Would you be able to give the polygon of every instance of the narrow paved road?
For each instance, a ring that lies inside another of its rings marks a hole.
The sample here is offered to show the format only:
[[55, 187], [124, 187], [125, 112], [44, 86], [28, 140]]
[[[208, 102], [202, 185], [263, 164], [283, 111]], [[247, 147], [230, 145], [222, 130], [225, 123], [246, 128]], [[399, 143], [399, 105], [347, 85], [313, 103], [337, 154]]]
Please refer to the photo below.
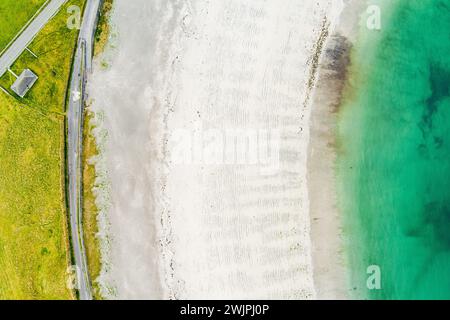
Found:
[[62, 6], [67, 0], [51, 0], [32, 22], [23, 31], [4, 53], [0, 56], [0, 77], [7, 71], [18, 58], [25, 49], [31, 42], [39, 32], [46, 24], [59, 10]]
[[82, 169], [81, 165], [82, 143], [83, 112], [85, 97], [85, 86], [87, 73], [91, 71], [92, 51], [94, 36], [97, 24], [97, 18], [100, 7], [101, 0], [88, 0], [83, 16], [82, 24], [73, 63], [73, 68], [70, 86], [68, 113], [68, 164], [69, 186], [69, 207], [72, 247], [77, 270], [79, 297], [82, 300], [91, 300], [92, 296], [83, 237], [82, 220], [82, 200], [81, 187]]
[[[69, 186], [69, 208], [72, 248], [77, 269], [79, 297], [83, 300], [91, 300], [92, 296], [86, 259], [85, 249], [83, 240], [82, 219], [81, 171], [82, 137], [83, 111], [85, 96], [84, 90], [87, 72], [91, 71], [94, 36], [97, 25], [97, 19], [101, 4], [104, 0], [87, 0], [73, 63], [73, 68], [70, 86], [68, 113], [68, 164]], [[51, 0], [47, 5], [33, 20], [0, 57], [0, 77], [6, 72], [51, 18], [57, 13], [67, 0]]]

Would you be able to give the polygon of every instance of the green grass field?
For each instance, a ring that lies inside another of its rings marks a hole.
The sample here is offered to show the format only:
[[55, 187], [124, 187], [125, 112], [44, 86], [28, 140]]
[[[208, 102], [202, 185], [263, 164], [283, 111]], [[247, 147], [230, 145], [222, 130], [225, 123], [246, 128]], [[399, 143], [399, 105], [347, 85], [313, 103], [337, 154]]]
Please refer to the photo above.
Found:
[[14, 37], [45, 2], [47, 0], [0, 0], [0, 51], [2, 51], [5, 47]]
[[[13, 71], [18, 74], [25, 68], [29, 68], [39, 76], [39, 80], [24, 99], [13, 98], [0, 91], [0, 295], [0, 299], [70, 299], [74, 297], [72, 291], [67, 288], [67, 268], [70, 263], [69, 244], [64, 187], [64, 119], [66, 92], [71, 66], [73, 51], [76, 42], [77, 30], [71, 30], [66, 27], [67, 14], [66, 8], [73, 4], [82, 6], [86, 0], [70, 0], [39, 34], [29, 48], [38, 55], [37, 59], [26, 51], [12, 67]], [[10, 10], [7, 16], [13, 16], [12, 11], [24, 7], [31, 12], [43, 1], [17, 0], [2, 0], [0, 6], [1, 10]], [[14, 80], [8, 72], [0, 80], [0, 85], [8, 89]], [[1, 30], [0, 43], [7, 43], [15, 32], [5, 33]]]

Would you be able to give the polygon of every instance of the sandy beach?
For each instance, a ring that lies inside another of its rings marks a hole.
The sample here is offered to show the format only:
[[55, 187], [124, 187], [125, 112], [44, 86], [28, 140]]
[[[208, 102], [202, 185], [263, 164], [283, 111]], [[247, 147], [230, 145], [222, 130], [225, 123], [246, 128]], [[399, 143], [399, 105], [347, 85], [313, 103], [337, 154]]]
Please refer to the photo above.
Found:
[[[89, 80], [89, 96], [96, 126], [95, 134], [101, 153], [95, 160], [100, 187], [95, 190], [100, 212], [103, 269], [100, 281], [103, 296], [113, 299], [289, 299], [346, 298], [344, 263], [340, 256], [340, 224], [333, 194], [333, 150], [329, 147], [333, 117], [329, 111], [337, 97], [324, 96], [323, 87], [330, 84], [338, 88], [348, 43], [337, 36], [336, 26], [343, 4], [339, 1], [326, 0], [246, 1], [176, 1], [116, 0], [111, 24], [116, 35], [104, 55], [97, 58], [94, 73]], [[335, 65], [332, 47], [345, 49]]]

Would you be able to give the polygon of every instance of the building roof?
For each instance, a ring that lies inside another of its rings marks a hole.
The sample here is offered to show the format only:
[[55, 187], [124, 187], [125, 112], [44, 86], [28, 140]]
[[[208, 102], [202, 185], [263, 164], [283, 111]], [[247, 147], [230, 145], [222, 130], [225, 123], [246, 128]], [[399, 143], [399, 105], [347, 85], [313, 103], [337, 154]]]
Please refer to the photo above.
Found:
[[27, 69], [25, 69], [16, 80], [12, 86], [11, 87], [12, 91], [13, 91], [19, 96], [20, 96], [22, 99], [31, 88], [37, 80], [38, 78], [31, 70]]

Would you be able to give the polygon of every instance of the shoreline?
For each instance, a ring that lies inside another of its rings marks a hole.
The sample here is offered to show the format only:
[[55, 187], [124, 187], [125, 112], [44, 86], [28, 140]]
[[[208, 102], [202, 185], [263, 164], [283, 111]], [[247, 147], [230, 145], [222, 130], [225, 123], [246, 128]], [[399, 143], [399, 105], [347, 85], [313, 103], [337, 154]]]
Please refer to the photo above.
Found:
[[338, 205], [336, 171], [337, 136], [338, 114], [347, 81], [350, 64], [350, 57], [353, 44], [356, 39], [355, 27], [359, 20], [363, 5], [354, 0], [350, 0], [345, 5], [331, 31], [321, 56], [317, 82], [315, 86], [311, 104], [310, 139], [308, 146], [308, 188], [310, 205], [311, 233], [313, 252], [314, 280], [318, 299], [350, 299], [349, 286], [349, 268], [345, 251], [345, 241], [343, 233], [344, 217]]

